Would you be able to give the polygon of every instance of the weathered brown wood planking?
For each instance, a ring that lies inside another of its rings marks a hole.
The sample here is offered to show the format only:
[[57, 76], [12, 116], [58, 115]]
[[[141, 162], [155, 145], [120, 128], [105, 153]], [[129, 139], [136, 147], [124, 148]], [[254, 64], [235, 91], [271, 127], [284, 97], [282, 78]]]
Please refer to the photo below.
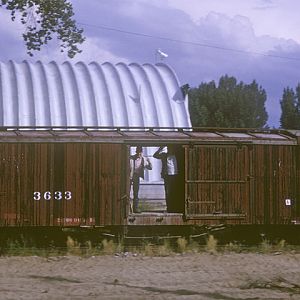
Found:
[[285, 201], [287, 199], [296, 199], [297, 184], [296, 163], [296, 146], [278, 145], [227, 146], [223, 145], [206, 146], [200, 145], [186, 150], [188, 157], [187, 176], [186, 180], [187, 196], [191, 201], [190, 208], [188, 214], [192, 215], [219, 214], [225, 213], [227, 214], [242, 213], [247, 216], [244, 222], [251, 224], [283, 224], [291, 221], [294, 217], [298, 216], [294, 205], [288, 206]]
[[[126, 134], [118, 133], [114, 141], [101, 138], [101, 132], [97, 132], [97, 143], [90, 138], [90, 133], [80, 135], [75, 132], [56, 135], [52, 138], [50, 132], [44, 141], [40, 141], [40, 134], [24, 132], [14, 136], [7, 132], [6, 140], [0, 140], [0, 225], [65, 226], [92, 225], [121, 225], [127, 223], [126, 207], [125, 202], [129, 194], [128, 169], [128, 146], [132, 144], [131, 135], [125, 142]], [[189, 140], [177, 139], [181, 132], [176, 133], [176, 140], [171, 136], [158, 141], [159, 133], [150, 133], [145, 134], [145, 143], [150, 146], [154, 143], [167, 141], [185, 149], [183, 156], [185, 175], [182, 182], [185, 183], [185, 197], [180, 197], [182, 203], [190, 199], [186, 215], [170, 216], [167, 220], [168, 225], [185, 224], [211, 224], [224, 222], [234, 224], [281, 224], [290, 223], [294, 220], [300, 220], [300, 207], [299, 203], [300, 191], [300, 152], [297, 139], [290, 137], [281, 139], [277, 136], [275, 142], [271, 137], [264, 140], [260, 138], [247, 141], [230, 139], [212, 134], [214, 140], [210, 140], [200, 132], [201, 138], [193, 138]], [[150, 224], [156, 217], [138, 216], [138, 222]], [[135, 144], [144, 138], [141, 131]], [[293, 205], [286, 205], [286, 199], [291, 199]], [[32, 139], [30, 143], [26, 141], [28, 135]], [[182, 134], [188, 139], [188, 132]], [[152, 143], [148, 138], [153, 138]]]
[[2, 224], [11, 225], [28, 225], [47, 226], [58, 225], [62, 226], [75, 225], [104, 225], [121, 224], [121, 193], [126, 194], [125, 190], [121, 191], [121, 185], [124, 190], [125, 185], [122, 181], [126, 176], [126, 166], [123, 161], [124, 157], [124, 150], [122, 153], [122, 145], [114, 144], [40, 144], [26, 144], [0, 144], [1, 166], [0, 191], [2, 196], [0, 206], [0, 216]]

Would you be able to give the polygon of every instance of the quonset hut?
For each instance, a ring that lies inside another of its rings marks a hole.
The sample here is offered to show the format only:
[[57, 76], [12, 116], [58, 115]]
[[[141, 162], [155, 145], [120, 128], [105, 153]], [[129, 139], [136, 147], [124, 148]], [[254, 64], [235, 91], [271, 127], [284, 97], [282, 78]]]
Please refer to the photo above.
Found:
[[0, 63], [0, 126], [59, 126], [70, 127], [74, 126], [135, 127], [191, 127], [188, 109], [187, 100], [182, 94], [176, 75], [170, 67], [161, 63], [154, 65], [132, 63], [128, 65], [121, 63], [114, 65], [108, 62], [101, 64], [94, 62], [87, 64], [80, 62], [73, 64], [67, 62], [60, 64], [53, 62], [46, 64], [41, 62], [33, 63], [25, 61], [21, 63], [11, 61], [7, 63]]

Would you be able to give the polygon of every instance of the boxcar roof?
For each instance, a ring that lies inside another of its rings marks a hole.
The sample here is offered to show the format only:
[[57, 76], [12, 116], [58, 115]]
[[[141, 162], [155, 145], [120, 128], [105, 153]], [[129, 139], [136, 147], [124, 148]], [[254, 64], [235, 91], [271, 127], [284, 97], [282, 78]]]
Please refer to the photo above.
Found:
[[189, 143], [202, 144], [232, 144], [240, 143], [263, 144], [279, 144], [296, 145], [299, 141], [300, 132], [281, 130], [236, 129], [208, 128], [143, 128], [113, 127], [51, 127], [47, 128], [43, 127], [0, 127], [0, 143], [9, 142], [20, 142], [24, 143], [39, 142], [74, 142], [78, 143], [82, 142], [107, 143], [122, 143], [134, 145], [141, 143], [145, 145], [155, 145], [169, 143], [185, 144]]

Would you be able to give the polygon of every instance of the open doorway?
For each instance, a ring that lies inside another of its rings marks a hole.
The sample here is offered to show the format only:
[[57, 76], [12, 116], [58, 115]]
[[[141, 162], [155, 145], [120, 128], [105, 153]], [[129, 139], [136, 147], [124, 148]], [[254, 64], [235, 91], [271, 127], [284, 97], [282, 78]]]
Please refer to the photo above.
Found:
[[[168, 144], [169, 145], [153, 146], [145, 145], [130, 146], [130, 190], [130, 213], [184, 213], [184, 150], [182, 145]], [[173, 179], [170, 181], [163, 175], [164, 165], [164, 159], [167, 155], [169, 148], [176, 159], [176, 176], [168, 176]], [[138, 184], [133, 177], [134, 169], [140, 167], [141, 163], [143, 170], [139, 173]], [[155, 157], [155, 155], [159, 151], [164, 154], [159, 157]], [[139, 154], [142, 158], [142, 161], [138, 160]], [[172, 185], [167, 188], [166, 189], [167, 184]], [[137, 152], [142, 151], [142, 153]]]

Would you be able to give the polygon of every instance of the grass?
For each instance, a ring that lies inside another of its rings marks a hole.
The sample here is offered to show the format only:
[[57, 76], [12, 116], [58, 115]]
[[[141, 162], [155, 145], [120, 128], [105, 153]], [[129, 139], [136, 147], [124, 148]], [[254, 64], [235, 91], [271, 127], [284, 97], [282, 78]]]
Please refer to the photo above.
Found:
[[13, 256], [39, 256], [43, 257], [54, 256], [58, 256], [62, 254], [61, 250], [57, 248], [49, 246], [50, 247], [44, 248], [39, 248], [34, 246], [30, 246], [22, 241], [15, 240], [9, 240], [6, 247], [5, 248], [1, 248], [2, 255]]
[[294, 249], [292, 248], [296, 248], [295, 249], [298, 247], [293, 247], [287, 244], [285, 240], [283, 239], [282, 239], [276, 244], [272, 244], [269, 240], [265, 239], [264, 238], [259, 246], [259, 249], [261, 253], [272, 253], [276, 252], [276, 253], [293, 251]]
[[73, 239], [69, 236], [66, 243], [67, 245], [67, 254], [70, 255], [86, 256], [105, 255], [112, 255], [118, 252], [122, 252], [123, 246], [120, 244], [116, 243], [112, 240], [103, 239], [101, 243], [94, 245], [93, 245], [91, 241], [86, 241], [82, 246], [80, 243]]
[[163, 257], [177, 254], [196, 253], [207, 253], [215, 255], [218, 253], [234, 252], [235, 253], [252, 253], [252, 252], [264, 254], [274, 253], [278, 254], [299, 251], [299, 247], [287, 245], [286, 240], [280, 240], [277, 244], [273, 244], [263, 237], [261, 244], [251, 247], [246, 247], [236, 242], [231, 242], [226, 245], [219, 245], [217, 239], [212, 235], [208, 235], [205, 245], [201, 245], [193, 240], [181, 237], [174, 241], [169, 238], [162, 238], [158, 241], [154, 242], [148, 242], [133, 246], [125, 246], [121, 243], [117, 243], [111, 239], [109, 240], [105, 239], [98, 243], [94, 244], [90, 241], [82, 243], [69, 236], [67, 237], [65, 247], [56, 247], [52, 245], [46, 248], [40, 248], [28, 245], [30, 244], [22, 239], [15, 241], [8, 241], [7, 246], [1, 249], [1, 254], [9, 256], [40, 256], [44, 257], [55, 256], [68, 255], [86, 257], [104, 255], [126, 255], [130, 254], [153, 257], [156, 256]]
[[268, 240], [264, 238], [261, 243], [259, 247], [259, 249], [261, 252], [262, 253], [271, 253], [273, 249], [273, 247], [269, 240]]
[[279, 241], [278, 244], [275, 245], [275, 250], [280, 251], [284, 251], [290, 248], [289, 244], [288, 246], [285, 240], [283, 239]]
[[120, 246], [117, 244], [112, 240], [107, 241], [105, 238], [102, 242], [102, 253], [106, 255], [111, 255], [121, 250], [121, 246]]
[[187, 245], [188, 243], [186, 239], [184, 238], [178, 238], [177, 240], [178, 252], [181, 253], [185, 253], [187, 250]]
[[73, 239], [72, 237], [68, 236], [67, 239], [66, 243], [67, 247], [67, 254], [72, 255], [81, 255], [82, 251], [81, 252], [81, 247], [80, 243]]
[[212, 254], [216, 254], [217, 252], [217, 246], [218, 242], [214, 237], [213, 235], [209, 235], [207, 241], [206, 240], [206, 245], [205, 249], [208, 253]]
[[225, 246], [225, 250], [226, 252], [241, 253], [243, 248], [242, 249], [242, 245], [236, 242], [231, 242], [226, 245]]
[[165, 240], [164, 238], [163, 243], [155, 243], [147, 242], [142, 245], [142, 247], [133, 249], [139, 254], [145, 256], [153, 257], [158, 256], [160, 257], [169, 256], [175, 253], [172, 246], [171, 246], [169, 241], [166, 238]]
[[155, 252], [154, 245], [150, 243], [146, 243], [142, 249], [142, 253], [143, 252], [145, 256], [155, 256]]
[[171, 246], [169, 241], [165, 239], [162, 245], [158, 246], [157, 251], [157, 256], [168, 256], [174, 253], [174, 252]]

